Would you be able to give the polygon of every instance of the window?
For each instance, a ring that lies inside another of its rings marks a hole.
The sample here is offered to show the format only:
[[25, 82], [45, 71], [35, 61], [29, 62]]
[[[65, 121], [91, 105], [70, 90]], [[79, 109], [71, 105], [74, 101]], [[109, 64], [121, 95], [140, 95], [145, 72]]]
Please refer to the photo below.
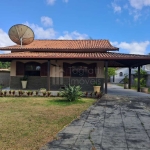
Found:
[[96, 63], [89, 64], [81, 63], [83, 62], [78, 62], [73, 64], [65, 63], [63, 65], [64, 76], [79, 77], [96, 77]]
[[123, 76], [123, 72], [121, 72], [120, 71], [119, 76]]
[[16, 64], [16, 75], [20, 75], [24, 76], [22, 75], [33, 76], [47, 76], [47, 68], [48, 70], [47, 66], [47, 62], [41, 64], [36, 62], [30, 62], [24, 63], [17, 61]]
[[24, 63], [17, 61], [16, 64], [16, 75], [24, 75]]
[[35, 62], [29, 62], [25, 64], [25, 75], [30, 76], [40, 76], [41, 66], [39, 63]]
[[74, 63], [73, 65], [72, 63], [71, 70], [71, 77], [88, 77], [88, 68], [87, 64], [81, 63]]

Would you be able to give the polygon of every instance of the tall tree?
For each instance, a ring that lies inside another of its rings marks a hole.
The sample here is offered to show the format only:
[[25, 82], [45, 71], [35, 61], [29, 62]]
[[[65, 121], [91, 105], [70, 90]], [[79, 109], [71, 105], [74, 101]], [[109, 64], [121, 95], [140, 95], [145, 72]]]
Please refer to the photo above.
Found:
[[108, 68], [108, 77], [110, 78], [112, 76], [116, 75], [116, 71], [115, 73], [116, 69], [117, 68]]
[[110, 77], [113, 76], [117, 75], [116, 74], [116, 68], [110, 67], [108, 69], [108, 81], [110, 81]]

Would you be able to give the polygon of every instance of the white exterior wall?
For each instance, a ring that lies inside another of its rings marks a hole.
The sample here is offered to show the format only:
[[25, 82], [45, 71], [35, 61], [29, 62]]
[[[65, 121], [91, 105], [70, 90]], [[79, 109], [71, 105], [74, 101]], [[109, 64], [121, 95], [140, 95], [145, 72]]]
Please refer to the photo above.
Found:
[[[112, 83], [116, 83], [120, 83], [121, 80], [124, 80], [122, 79], [126, 76], [124, 75], [129, 75], [129, 68], [121, 68], [117, 70], [116, 69], [116, 73], [115, 77], [114, 82], [113, 81], [113, 77], [111, 76], [110, 82]], [[136, 72], [134, 71], [138, 69], [136, 67], [135, 69], [131, 69], [131, 74], [134, 74]], [[123, 76], [120, 76], [120, 72], [124, 73], [123, 74]]]
[[[123, 75], [128, 75], [129, 73], [129, 69], [127, 68], [121, 68], [117, 70], [116, 69], [116, 73], [114, 82], [113, 82], [113, 78], [112, 76], [110, 82], [112, 83], [119, 83], [124, 77], [125, 76], [120, 77], [119, 73], [122, 72], [123, 72]], [[143, 66], [142, 65], [142, 69], [146, 71], [149, 76], [150, 74], [150, 64], [148, 64]], [[131, 74], [134, 74], [137, 69], [138, 68], [133, 68], [135, 69], [131, 69]], [[147, 84], [150, 85], [150, 78], [148, 75], [148, 79]]]

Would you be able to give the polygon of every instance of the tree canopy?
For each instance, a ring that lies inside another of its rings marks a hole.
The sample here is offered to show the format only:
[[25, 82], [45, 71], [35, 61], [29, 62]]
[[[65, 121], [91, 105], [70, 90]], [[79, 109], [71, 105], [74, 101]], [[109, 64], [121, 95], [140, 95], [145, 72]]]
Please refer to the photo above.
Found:
[[10, 66], [10, 62], [1, 62], [0, 60], [0, 69], [8, 69]]
[[108, 68], [108, 77], [110, 77], [116, 75], [116, 71], [115, 73], [116, 69], [117, 68]]

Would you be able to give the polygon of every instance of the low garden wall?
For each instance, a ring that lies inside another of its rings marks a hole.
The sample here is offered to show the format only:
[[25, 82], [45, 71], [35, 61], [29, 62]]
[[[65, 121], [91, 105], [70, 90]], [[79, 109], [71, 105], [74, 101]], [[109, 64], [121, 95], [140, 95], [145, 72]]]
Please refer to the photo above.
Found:
[[3, 87], [1, 88], [9, 87], [10, 81], [10, 71], [0, 71], [0, 85]]
[[[94, 82], [97, 82], [101, 87], [101, 91], [103, 91], [104, 87], [103, 88], [104, 82], [104, 78], [83, 78], [67, 77], [63, 78], [55, 77], [50, 77], [50, 90], [53, 91], [59, 91], [61, 87], [64, 87], [64, 85], [80, 85], [82, 87], [82, 91], [93, 91], [93, 86]], [[41, 88], [47, 88], [47, 77], [41, 77], [33, 76], [29, 76], [28, 78], [27, 89], [32, 90], [37, 90]], [[10, 88], [13, 89], [22, 89], [20, 78], [21, 77], [11, 76]]]

